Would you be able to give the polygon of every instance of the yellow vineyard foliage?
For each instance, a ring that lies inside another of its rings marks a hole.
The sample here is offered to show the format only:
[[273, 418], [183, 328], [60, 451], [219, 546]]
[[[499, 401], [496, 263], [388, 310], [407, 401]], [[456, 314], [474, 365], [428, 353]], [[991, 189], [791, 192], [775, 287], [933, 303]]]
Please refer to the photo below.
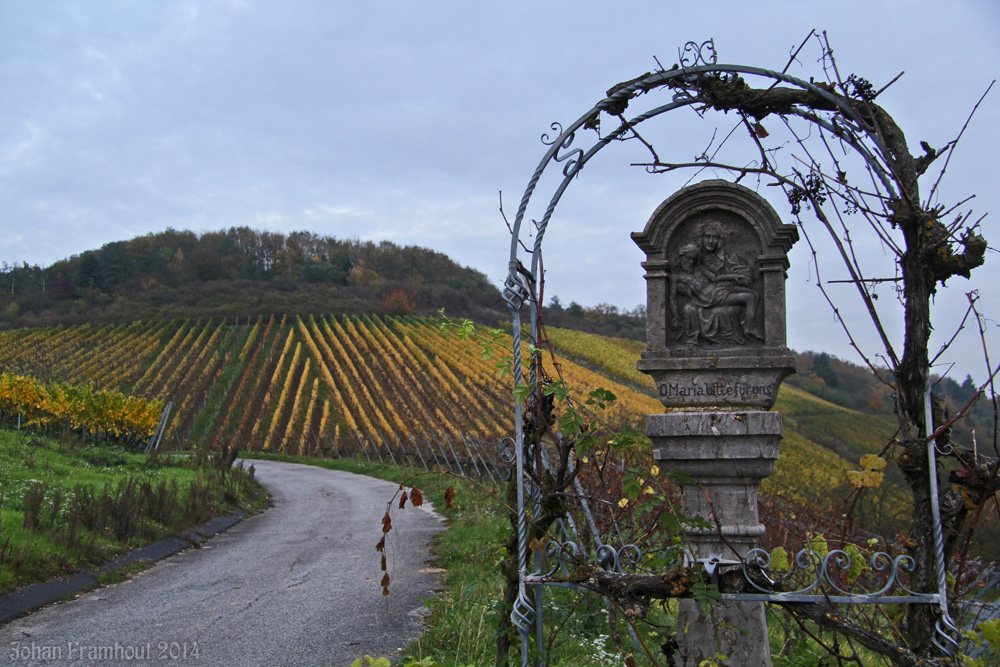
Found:
[[860, 464], [864, 470], [860, 471], [847, 471], [846, 475], [849, 482], [854, 488], [877, 488], [881, 486], [884, 480], [884, 474], [882, 471], [887, 467], [888, 463], [886, 460], [873, 454], [867, 454], [861, 457]]
[[72, 429], [84, 428], [105, 433], [115, 438], [132, 437], [148, 437], [156, 428], [163, 406], [162, 401], [151, 401], [114, 391], [104, 391], [61, 383], [44, 384], [32, 378], [4, 372], [0, 376], [0, 412], [21, 417], [23, 426], [65, 426]]

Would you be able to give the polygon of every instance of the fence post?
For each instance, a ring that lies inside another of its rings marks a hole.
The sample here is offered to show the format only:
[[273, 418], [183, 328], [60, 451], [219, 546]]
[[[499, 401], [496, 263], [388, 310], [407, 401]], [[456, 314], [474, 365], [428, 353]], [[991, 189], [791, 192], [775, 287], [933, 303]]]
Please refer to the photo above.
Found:
[[500, 446], [499, 443], [491, 443], [489, 446], [480, 440], [478, 442], [480, 448], [479, 453], [481, 458], [489, 469], [491, 467], [496, 476], [498, 485], [503, 482], [503, 473], [494, 455]]
[[483, 464], [486, 471], [495, 487], [499, 488], [499, 485], [490, 468], [490, 462], [483, 456], [481, 447], [476, 438], [470, 438], [473, 448]]
[[465, 447], [470, 460], [476, 472], [477, 477], [481, 479], [483, 475], [479, 470], [478, 464], [477, 464], [466, 439], [465, 435], [459, 430], [458, 435], [462, 440], [462, 442]]
[[[172, 408], [172, 402], [168, 402], [165, 406], [157, 429], [151, 437], [148, 443], [145, 451], [147, 453], [152, 450], [158, 450], [160, 442], [164, 433], [166, 424], [169, 418], [169, 415]], [[86, 430], [85, 426], [83, 430], [84, 436], [84, 444], [86, 441]]]
[[433, 446], [429, 437], [425, 431], [423, 434], [430, 450], [435, 460], [435, 464], [439, 469], [444, 470], [440, 463], [438, 459], [437, 454]]
[[401, 440], [398, 434], [395, 434], [396, 445], [402, 453], [406, 461], [406, 465], [410, 467], [416, 467], [413, 464], [413, 458], [412, 454], [405, 449], [405, 444]]
[[430, 472], [429, 469], [422, 453], [419, 449], [419, 447], [416, 442], [414, 437], [411, 433], [411, 442], [421, 461], [426, 471]]
[[451, 465], [447, 458], [447, 453], [441, 441], [438, 437], [437, 433], [431, 433], [432, 437], [437, 444], [440, 449], [443, 461], [444, 459], [445, 469], [453, 472]]
[[[371, 462], [371, 458], [363, 441], [358, 431], [354, 430], [355, 435], [358, 441], [361, 446], [363, 453], [367, 461]], [[376, 447], [376, 453], [379, 457], [379, 461], [382, 462], [382, 458]]]
[[382, 441], [386, 449], [389, 454], [394, 466], [399, 467], [399, 464], [396, 460], [396, 458], [393, 453], [386, 440], [379, 430], [376, 428], [375, 432], [379, 437]]
[[443, 432], [443, 434], [445, 441], [448, 445], [448, 447], [451, 452], [457, 466], [458, 466], [460, 473], [464, 476], [465, 474], [464, 469], [460, 461], [457, 456], [448, 436], [447, 432]]

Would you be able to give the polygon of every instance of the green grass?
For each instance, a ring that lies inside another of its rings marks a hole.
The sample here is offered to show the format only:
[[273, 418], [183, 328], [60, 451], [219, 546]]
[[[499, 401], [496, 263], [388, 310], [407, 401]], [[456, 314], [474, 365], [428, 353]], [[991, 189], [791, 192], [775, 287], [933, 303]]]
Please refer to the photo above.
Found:
[[0, 593], [97, 566], [121, 554], [238, 507], [250, 510], [264, 506], [265, 496], [262, 488], [238, 470], [220, 476], [209, 460], [194, 457], [148, 456], [105, 447], [81, 446], [77, 440], [62, 442], [17, 431], [0, 430]]

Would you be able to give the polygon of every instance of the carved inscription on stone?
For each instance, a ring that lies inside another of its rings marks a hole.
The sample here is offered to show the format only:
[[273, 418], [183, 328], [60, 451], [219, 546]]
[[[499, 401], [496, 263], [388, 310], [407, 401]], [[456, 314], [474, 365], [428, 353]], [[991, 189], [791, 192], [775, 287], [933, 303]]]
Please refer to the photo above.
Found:
[[716, 398], [731, 403], [735, 401], [748, 399], [755, 400], [762, 398], [773, 399], [775, 388], [768, 383], [735, 381], [731, 382], [718, 381], [710, 382], [696, 382], [688, 383], [681, 382], [662, 382], [658, 384], [658, 393], [660, 397], [668, 399], [677, 398]]

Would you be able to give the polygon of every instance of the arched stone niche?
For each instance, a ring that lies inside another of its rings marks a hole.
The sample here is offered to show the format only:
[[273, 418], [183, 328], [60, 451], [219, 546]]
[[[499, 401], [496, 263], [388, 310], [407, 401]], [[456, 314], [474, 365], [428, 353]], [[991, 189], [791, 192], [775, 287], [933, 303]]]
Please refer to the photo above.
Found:
[[667, 408], [702, 407], [752, 407], [768, 409], [773, 405], [781, 381], [795, 370], [786, 343], [785, 310], [785, 281], [788, 264], [787, 253], [799, 237], [795, 225], [783, 224], [774, 210], [761, 196], [746, 187], [720, 180], [712, 180], [685, 187], [664, 201], [656, 210], [642, 231], [631, 236], [647, 257], [643, 264], [647, 286], [647, 346], [638, 363], [638, 369], [654, 377], [660, 399]]

